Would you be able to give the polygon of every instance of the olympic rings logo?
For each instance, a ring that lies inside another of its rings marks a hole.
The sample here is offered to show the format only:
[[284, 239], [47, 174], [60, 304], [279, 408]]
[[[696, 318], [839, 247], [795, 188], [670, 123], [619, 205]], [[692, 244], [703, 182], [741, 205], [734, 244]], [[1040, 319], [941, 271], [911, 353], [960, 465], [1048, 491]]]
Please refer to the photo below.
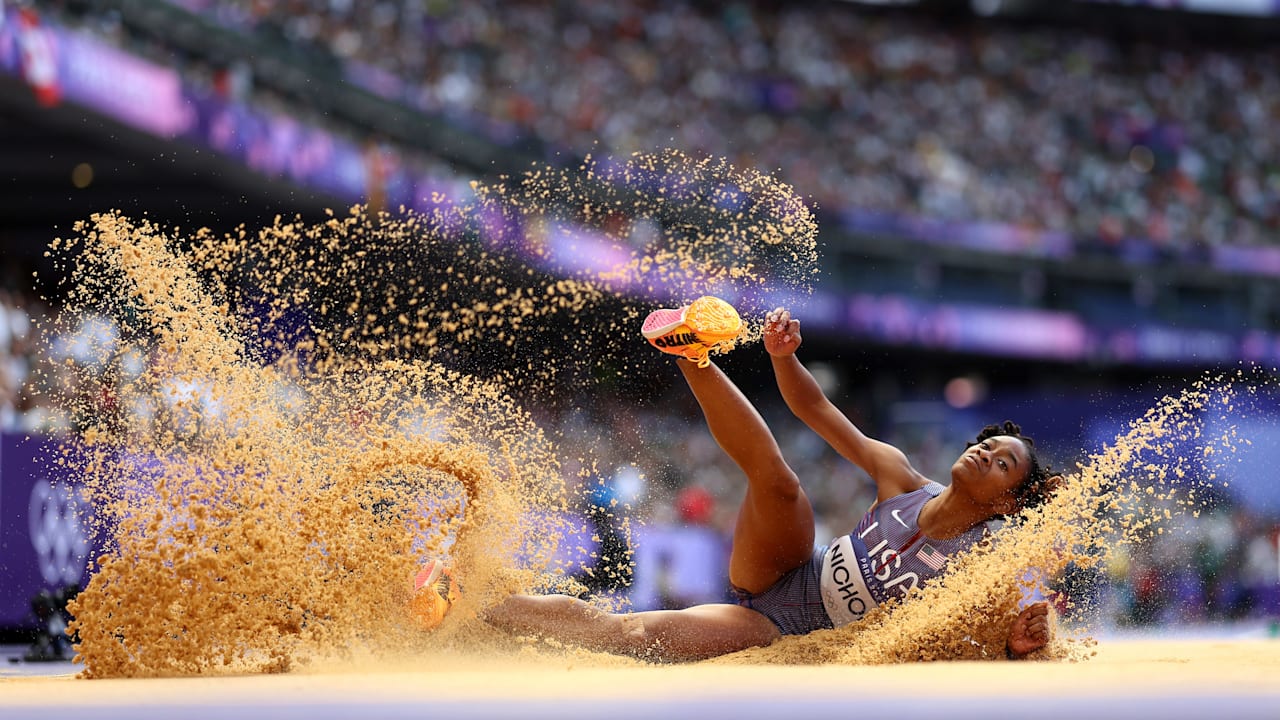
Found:
[[52, 484], [47, 478], [39, 478], [32, 487], [28, 516], [30, 537], [43, 579], [51, 586], [79, 584], [86, 570], [90, 544], [80, 518], [80, 501], [74, 488], [65, 483]]

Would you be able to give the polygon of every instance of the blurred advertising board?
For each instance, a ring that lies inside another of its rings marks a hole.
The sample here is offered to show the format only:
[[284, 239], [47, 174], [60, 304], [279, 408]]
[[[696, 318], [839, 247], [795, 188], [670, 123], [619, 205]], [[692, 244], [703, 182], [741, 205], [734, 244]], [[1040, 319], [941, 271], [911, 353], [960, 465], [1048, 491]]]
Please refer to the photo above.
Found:
[[56, 465], [44, 461], [52, 440], [18, 434], [2, 434], [0, 438], [0, 628], [30, 627], [37, 624], [30, 601], [43, 590], [57, 591], [67, 586], [82, 586], [88, 579], [87, 567], [90, 555], [97, 542], [82, 511], [88, 507], [72, 478]]
[[1241, 361], [1273, 366], [1280, 363], [1280, 336], [1264, 331], [1176, 327], [1149, 323], [1108, 327], [1087, 324], [1076, 313], [1027, 308], [1008, 308], [989, 305], [930, 302], [906, 295], [853, 294], [847, 298], [845, 318], [836, 320], [829, 328], [893, 346], [918, 347], [1010, 357], [1073, 362], [1081, 361], [1144, 365], [1227, 366]]
[[1264, 17], [1280, 15], [1280, 0], [1084, 0], [1090, 3], [1144, 7], [1162, 10], [1168, 10], [1210, 14]]
[[332, 195], [347, 203], [378, 195], [385, 207], [419, 207], [440, 191], [467, 185], [410, 169], [398, 153], [372, 143], [339, 135], [286, 114], [269, 111], [255, 104], [222, 95], [215, 89], [185, 80], [177, 69], [136, 56], [89, 33], [64, 27], [33, 9], [0, 6], [0, 72], [22, 78], [43, 105], [74, 102], [122, 123], [161, 138], [186, 141], [197, 147], [209, 148], [268, 177], [285, 179]]

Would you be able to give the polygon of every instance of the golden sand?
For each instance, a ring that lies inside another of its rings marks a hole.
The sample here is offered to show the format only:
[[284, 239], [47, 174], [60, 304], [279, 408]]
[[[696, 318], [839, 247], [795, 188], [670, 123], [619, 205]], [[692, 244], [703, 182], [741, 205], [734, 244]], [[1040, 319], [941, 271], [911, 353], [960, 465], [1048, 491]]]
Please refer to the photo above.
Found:
[[[785, 185], [717, 163], [668, 153], [564, 171], [540, 169], [492, 186], [476, 185], [470, 205], [441, 205], [431, 212], [367, 215], [360, 208], [318, 224], [281, 220], [257, 232], [178, 234], [115, 214], [99, 215], [53, 245], [68, 326], [86, 314], [110, 317], [121, 331], [93, 348], [103, 362], [68, 366], [75, 377], [58, 400], [81, 420], [79, 447], [57, 459], [81, 476], [110, 541], [87, 588], [72, 605], [86, 677], [174, 675], [283, 670], [306, 663], [475, 640], [476, 611], [512, 591], [568, 583], [558, 540], [567, 534], [569, 495], [561, 461], [573, 445], [547, 438], [509, 391], [550, 404], [564, 388], [583, 388], [602, 375], [627, 373], [644, 307], [622, 291], [636, 286], [665, 291], [675, 303], [731, 279], [744, 304], [768, 286], [807, 291], [816, 263], [813, 216]], [[441, 630], [423, 634], [405, 613], [410, 579], [424, 558], [447, 557], [466, 593]], [[553, 274], [517, 261], [519, 254], [551, 257], [551, 242], [564, 227], [587, 228], [621, 259], [613, 266]], [[780, 253], [791, 261], [778, 272], [763, 276], [764, 258]], [[616, 558], [610, 573], [626, 571], [630, 558]], [[574, 465], [592, 470], [592, 458], [576, 457]]]
[[[685, 703], [701, 701], [747, 708], [784, 698], [813, 702], [829, 699], [853, 704], [889, 700], [906, 712], [931, 699], [959, 702], [987, 701], [993, 716], [1010, 716], [1026, 702], [1039, 703], [1036, 717], [1064, 717], [1058, 698], [1142, 698], [1145, 710], [1163, 716], [1167, 707], [1197, 698], [1215, 698], [1225, 716], [1236, 716], [1232, 699], [1273, 703], [1280, 692], [1280, 642], [1263, 640], [1183, 640], [1106, 641], [1099, 645], [1097, 656], [1086, 663], [997, 663], [951, 661], [919, 665], [844, 666], [591, 665], [564, 658], [541, 658], [541, 663], [511, 655], [471, 658], [428, 654], [411, 664], [371, 667], [312, 667], [291, 674], [128, 681], [71, 682], [68, 676], [49, 678], [0, 678], [0, 713], [50, 707], [164, 708], [237, 707], [243, 713], [259, 707], [278, 709], [295, 705], [324, 706], [357, 704], [369, 713], [384, 705], [464, 703], [468, 709], [503, 702], [523, 702], [527, 711], [552, 705], [633, 708], [669, 700]], [[1132, 705], [1120, 712], [1099, 714], [1094, 717], [1127, 717]]]
[[[808, 210], [788, 187], [763, 176], [669, 152], [563, 170], [536, 167], [523, 177], [474, 187], [474, 202], [428, 212], [368, 215], [359, 209], [317, 224], [281, 220], [259, 231], [184, 236], [114, 214], [98, 215], [55, 245], [69, 322], [86, 313], [112, 317], [122, 336], [98, 349], [108, 370], [77, 368], [80, 387], [107, 379], [114, 398], [105, 412], [71, 390], [60, 401], [78, 411], [80, 450], [57, 457], [81, 475], [111, 542], [94, 564], [92, 581], [72, 606], [85, 677], [162, 676], [276, 671], [403, 654], [481, 650], [496, 659], [564, 653], [551, 639], [537, 644], [498, 637], [476, 614], [510, 592], [564, 585], [571, 568], [556, 560], [571, 501], [565, 466], [592, 467], [569, 438], [548, 438], [522, 402], [586, 402], [601, 380], [641, 373], [654, 354], [635, 340], [640, 319], [650, 308], [634, 292], [665, 293], [678, 302], [704, 294], [731, 294], [746, 318], [761, 316], [774, 289], [807, 293], [817, 272], [816, 227]], [[1078, 468], [1056, 501], [1002, 530], [991, 547], [971, 554], [913, 601], [877, 614], [858, 626], [796, 638], [716, 660], [712, 664], [799, 663], [864, 664], [998, 658], [1032, 567], [1051, 577], [1069, 564], [1094, 564], [1164, 519], [1150, 501], [1175, 498], [1174, 478], [1192, 471], [1169, 439], [1197, 436], [1201, 414], [1229, 401], [1230, 393], [1209, 384], [1165, 400], [1112, 446]], [[405, 613], [410, 579], [423, 559], [444, 556], [454, 566], [464, 597], [439, 630], [423, 633]], [[517, 253], [552, 258], [551, 238], [565, 225], [590, 227], [623, 259], [612, 267], [553, 275], [515, 260]], [[1041, 657], [1077, 659], [1090, 654], [1091, 641], [1062, 631]], [[572, 652], [583, 664], [636, 666], [633, 661]], [[1198, 438], [1206, 454], [1230, 451], [1232, 438]], [[142, 371], [127, 360], [145, 355]]]

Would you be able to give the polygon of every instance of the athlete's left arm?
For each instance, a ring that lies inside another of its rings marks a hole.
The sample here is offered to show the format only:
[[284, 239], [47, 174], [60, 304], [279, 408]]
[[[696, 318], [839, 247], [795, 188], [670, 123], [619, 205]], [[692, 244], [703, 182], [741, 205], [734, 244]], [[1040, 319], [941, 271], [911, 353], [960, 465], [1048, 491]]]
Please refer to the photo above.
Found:
[[1022, 610], [1010, 628], [1005, 652], [1010, 659], [1020, 659], [1048, 644], [1052, 636], [1049, 607], [1047, 602], [1041, 601], [1032, 604]]
[[916, 490], [929, 481], [917, 471], [899, 448], [866, 435], [830, 400], [816, 380], [795, 355], [801, 343], [799, 321], [791, 317], [787, 310], [779, 308], [767, 314], [764, 330], [764, 346], [770, 356], [777, 384], [784, 400], [793, 414], [821, 437], [838, 453], [864, 470], [876, 484], [878, 501]]

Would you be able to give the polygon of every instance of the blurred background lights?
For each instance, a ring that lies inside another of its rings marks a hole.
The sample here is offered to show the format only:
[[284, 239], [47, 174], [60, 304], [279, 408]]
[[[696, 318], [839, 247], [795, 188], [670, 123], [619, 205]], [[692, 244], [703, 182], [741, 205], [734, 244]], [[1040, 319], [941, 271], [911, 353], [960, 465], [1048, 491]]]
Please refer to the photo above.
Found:
[[1129, 162], [1132, 168], [1141, 173], [1147, 174], [1153, 170], [1155, 163], [1154, 155], [1151, 149], [1144, 145], [1139, 144], [1132, 147], [1129, 154]]
[[71, 174], [72, 184], [78, 189], [85, 189], [93, 182], [94, 176], [94, 172], [93, 168], [89, 163], [81, 162], [74, 167]]
[[810, 364], [809, 369], [816, 382], [829, 397], [834, 396], [839, 392], [841, 386], [840, 373], [834, 366], [829, 363], [817, 361]]
[[987, 391], [987, 383], [981, 376], [972, 375], [956, 377], [947, 382], [944, 388], [944, 397], [947, 404], [956, 409], [968, 408], [983, 401], [986, 397]]

